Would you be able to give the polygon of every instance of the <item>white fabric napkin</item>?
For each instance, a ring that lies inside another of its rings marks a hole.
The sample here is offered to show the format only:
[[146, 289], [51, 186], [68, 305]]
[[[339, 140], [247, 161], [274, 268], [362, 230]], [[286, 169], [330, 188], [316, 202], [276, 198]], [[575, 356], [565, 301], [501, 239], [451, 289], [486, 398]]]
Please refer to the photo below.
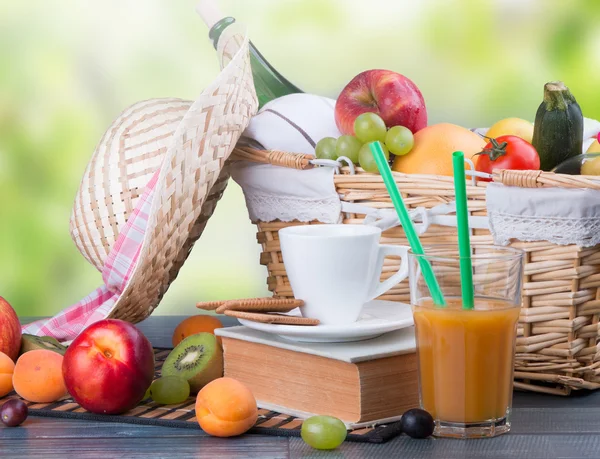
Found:
[[301, 153], [314, 155], [316, 143], [324, 137], [338, 137], [342, 135], [336, 127], [334, 115], [335, 100], [311, 94], [299, 93], [284, 96], [267, 103], [251, 121], [243, 135], [245, 138], [254, 140], [268, 150], [279, 150], [294, 153]]
[[513, 240], [528, 242], [537, 241], [547, 241], [561, 245], [577, 244], [581, 247], [590, 247], [600, 244], [600, 191], [585, 189], [542, 188], [530, 189], [515, 187], [508, 187], [498, 184], [491, 184], [487, 187], [486, 196], [489, 225], [496, 244], [507, 245]]
[[[317, 168], [304, 171], [248, 162], [235, 162], [232, 168], [232, 177], [243, 189], [250, 218], [253, 222], [278, 220], [285, 221], [311, 221], [316, 220], [326, 223], [339, 223], [341, 212], [341, 203], [334, 186], [333, 179], [334, 169], [329, 167]], [[315, 155], [315, 143], [327, 136], [338, 138], [341, 134], [335, 124], [334, 112], [335, 100], [310, 94], [292, 94], [274, 100], [266, 104], [252, 120], [244, 133], [244, 140], [250, 144], [258, 143], [263, 149]]]
[[588, 118], [584, 118], [584, 123], [583, 146], [583, 153], [585, 153], [592, 143], [596, 140], [597, 136], [600, 132], [600, 121], [593, 119]]

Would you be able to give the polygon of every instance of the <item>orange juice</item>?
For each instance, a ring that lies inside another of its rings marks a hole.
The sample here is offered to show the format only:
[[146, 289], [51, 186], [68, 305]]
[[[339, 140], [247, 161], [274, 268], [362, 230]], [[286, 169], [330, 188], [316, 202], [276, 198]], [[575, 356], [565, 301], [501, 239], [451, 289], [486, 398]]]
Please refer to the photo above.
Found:
[[512, 400], [513, 364], [517, 324], [520, 308], [510, 303], [497, 300], [475, 300], [475, 309], [463, 310], [461, 300], [448, 299], [446, 308], [441, 308], [425, 302], [413, 308], [417, 338], [421, 399], [422, 407], [431, 413], [434, 419], [459, 423], [475, 423], [505, 417]]

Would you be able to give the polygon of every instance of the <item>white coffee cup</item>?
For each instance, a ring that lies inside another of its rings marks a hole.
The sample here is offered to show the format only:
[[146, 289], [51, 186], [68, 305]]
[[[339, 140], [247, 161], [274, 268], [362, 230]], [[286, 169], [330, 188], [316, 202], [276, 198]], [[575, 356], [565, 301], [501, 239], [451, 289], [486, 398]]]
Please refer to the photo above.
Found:
[[[381, 230], [376, 227], [364, 225], [335, 225], [323, 224], [285, 227], [279, 231], [283, 259], [288, 277], [295, 297], [304, 301], [304, 306], [300, 308], [303, 316], [317, 319], [323, 324], [348, 324], [357, 320], [365, 303], [383, 294], [406, 278], [408, 274], [408, 247], [379, 244]], [[399, 270], [384, 282], [379, 281], [385, 257], [392, 255], [401, 256], [401, 262]]]

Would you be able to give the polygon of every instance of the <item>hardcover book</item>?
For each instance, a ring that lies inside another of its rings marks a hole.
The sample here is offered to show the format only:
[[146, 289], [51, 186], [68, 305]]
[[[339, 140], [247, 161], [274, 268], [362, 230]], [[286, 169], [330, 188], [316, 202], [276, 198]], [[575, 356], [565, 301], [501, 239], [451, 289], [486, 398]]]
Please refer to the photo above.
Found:
[[307, 417], [313, 415], [329, 415], [337, 417], [349, 426], [372, 425], [397, 420], [407, 410], [418, 406], [417, 360], [415, 349], [414, 327], [398, 330], [369, 340], [339, 343], [309, 343], [292, 341], [242, 326], [216, 329], [216, 335], [221, 336], [224, 352], [224, 374], [245, 383], [253, 392], [260, 407], [299, 417]]

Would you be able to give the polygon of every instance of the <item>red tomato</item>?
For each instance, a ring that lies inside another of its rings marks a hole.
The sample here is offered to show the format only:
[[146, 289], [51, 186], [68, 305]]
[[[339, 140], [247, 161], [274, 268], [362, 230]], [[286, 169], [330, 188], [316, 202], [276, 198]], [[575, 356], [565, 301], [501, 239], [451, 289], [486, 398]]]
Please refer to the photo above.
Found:
[[[539, 170], [540, 166], [540, 161], [539, 156], [535, 148], [528, 142], [519, 137], [511, 135], [504, 135], [495, 139], [491, 139], [482, 152], [478, 154], [476, 166], [476, 170], [483, 172], [490, 173], [495, 169], [524, 170]], [[480, 178], [480, 180], [487, 181], [492, 179]]]

